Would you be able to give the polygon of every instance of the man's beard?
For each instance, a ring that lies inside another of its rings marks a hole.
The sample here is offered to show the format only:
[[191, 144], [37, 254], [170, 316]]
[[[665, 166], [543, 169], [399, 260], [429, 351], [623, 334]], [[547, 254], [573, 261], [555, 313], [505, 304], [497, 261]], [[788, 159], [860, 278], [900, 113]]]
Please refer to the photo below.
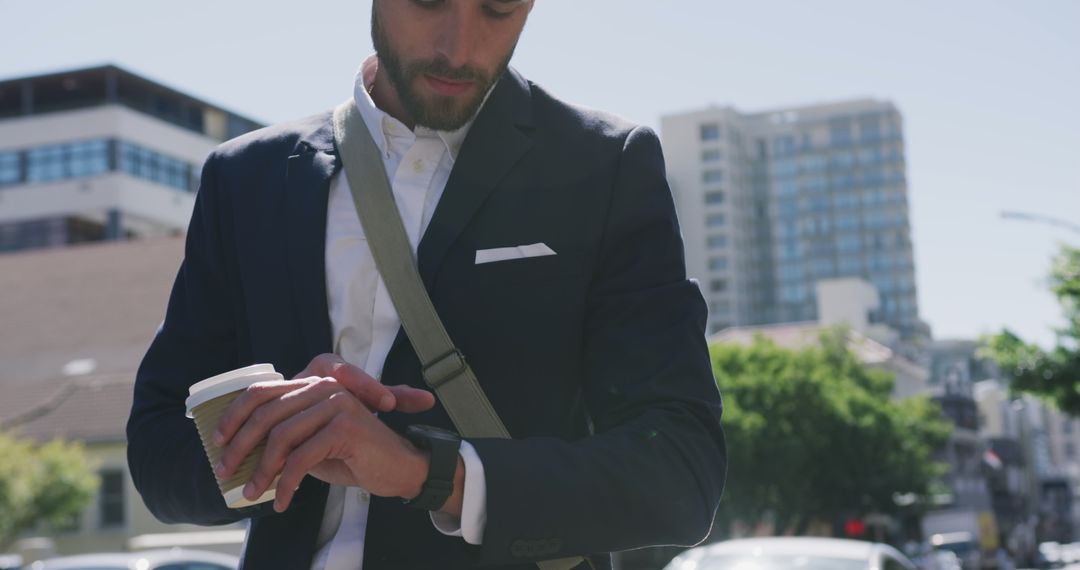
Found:
[[[463, 127], [478, 111], [491, 87], [506, 71], [516, 44], [493, 73], [488, 75], [484, 71], [471, 66], [454, 68], [443, 58], [426, 61], [416, 61], [404, 62], [392, 47], [373, 7], [372, 12], [372, 41], [377, 54], [380, 70], [384, 71], [397, 93], [402, 105], [415, 124], [435, 130], [452, 131]], [[472, 81], [476, 89], [469, 100], [436, 94], [426, 98], [420, 95], [412, 86], [424, 73], [455, 81]]]

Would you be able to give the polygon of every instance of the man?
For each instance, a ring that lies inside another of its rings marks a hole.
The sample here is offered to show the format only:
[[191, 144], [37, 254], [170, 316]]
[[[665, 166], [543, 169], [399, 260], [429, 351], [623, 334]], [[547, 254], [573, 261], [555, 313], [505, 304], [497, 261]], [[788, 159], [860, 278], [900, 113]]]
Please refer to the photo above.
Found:
[[[655, 544], [694, 544], [708, 534], [722, 488], [726, 463], [719, 403], [704, 340], [705, 307], [695, 283], [686, 279], [679, 231], [655, 134], [609, 116], [568, 106], [507, 67], [533, 4], [531, 0], [375, 0], [372, 13], [373, 55], [358, 74], [354, 101], [381, 154], [422, 278], [440, 317], [514, 439], [462, 440], [445, 494], [435, 492], [435, 454], [402, 434], [409, 425], [454, 426], [424, 385], [420, 364], [377, 272], [335, 148], [330, 113], [252, 133], [221, 145], [207, 160], [181, 266], [164, 321], [140, 368], [128, 430], [131, 473], [149, 508], [163, 521], [220, 524], [251, 518], [244, 568], [536, 568], [534, 561], [588, 555], [588, 566], [610, 568], [609, 552]], [[183, 403], [190, 385], [208, 376], [264, 361], [294, 380], [255, 385], [230, 406], [214, 438], [226, 449], [219, 465], [209, 466]], [[211, 469], [226, 477], [262, 438], [268, 438], [265, 456], [243, 493], [256, 498], [280, 475], [275, 502], [235, 511], [224, 506]]]

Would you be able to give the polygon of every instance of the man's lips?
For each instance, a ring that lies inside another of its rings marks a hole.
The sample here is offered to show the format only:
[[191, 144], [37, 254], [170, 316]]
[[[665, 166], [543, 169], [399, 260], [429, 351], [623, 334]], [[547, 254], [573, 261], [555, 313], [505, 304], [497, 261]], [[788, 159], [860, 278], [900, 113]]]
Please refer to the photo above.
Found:
[[474, 85], [474, 81], [465, 81], [451, 80], [427, 74], [424, 74], [424, 78], [432, 88], [441, 94], [451, 96], [463, 94], [471, 89]]

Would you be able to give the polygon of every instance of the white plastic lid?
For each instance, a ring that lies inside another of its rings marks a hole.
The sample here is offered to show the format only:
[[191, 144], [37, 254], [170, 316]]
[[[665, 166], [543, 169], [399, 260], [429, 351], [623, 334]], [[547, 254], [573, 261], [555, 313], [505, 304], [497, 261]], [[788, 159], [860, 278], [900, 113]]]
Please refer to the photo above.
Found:
[[191, 410], [203, 403], [228, 393], [244, 389], [254, 382], [284, 380], [283, 376], [275, 370], [272, 364], [256, 364], [220, 374], [196, 383], [189, 388], [189, 396], [186, 400], [187, 416], [191, 418]]

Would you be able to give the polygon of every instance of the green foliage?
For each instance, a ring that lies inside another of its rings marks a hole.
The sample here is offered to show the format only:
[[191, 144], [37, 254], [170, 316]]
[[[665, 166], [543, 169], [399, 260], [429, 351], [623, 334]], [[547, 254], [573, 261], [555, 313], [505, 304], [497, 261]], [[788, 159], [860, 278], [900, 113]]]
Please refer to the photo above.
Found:
[[75, 518], [89, 503], [99, 483], [81, 444], [64, 442], [57, 440], [41, 445], [0, 433], [0, 536], [0, 550], [4, 549], [23, 531], [42, 523], [54, 527], [69, 527]]
[[786, 349], [760, 337], [750, 346], [715, 344], [711, 349], [714, 371], [725, 402], [724, 423], [729, 449], [728, 490], [718, 513], [721, 530], [737, 520], [754, 526], [765, 516], [772, 516], [777, 532], [800, 531], [811, 521], [835, 521], [848, 516], [897, 511], [894, 495], [911, 493], [926, 495], [930, 482], [943, 472], [944, 467], [931, 461], [931, 454], [948, 439], [951, 428], [938, 407], [925, 397], [893, 402], [890, 397], [894, 381], [892, 374], [865, 366], [846, 346], [846, 331], [838, 330], [822, 335], [822, 345], [797, 351]]
[[1080, 415], [1080, 249], [1064, 246], [1055, 258], [1050, 275], [1050, 288], [1061, 304], [1067, 324], [1058, 331], [1058, 342], [1052, 350], [1047, 351], [1033, 344], [1027, 343], [1007, 329], [986, 340], [987, 347], [985, 353], [998, 363], [1004, 372], [1012, 378], [1012, 389], [1028, 392], [1048, 399], [1060, 409], [1072, 415]]

